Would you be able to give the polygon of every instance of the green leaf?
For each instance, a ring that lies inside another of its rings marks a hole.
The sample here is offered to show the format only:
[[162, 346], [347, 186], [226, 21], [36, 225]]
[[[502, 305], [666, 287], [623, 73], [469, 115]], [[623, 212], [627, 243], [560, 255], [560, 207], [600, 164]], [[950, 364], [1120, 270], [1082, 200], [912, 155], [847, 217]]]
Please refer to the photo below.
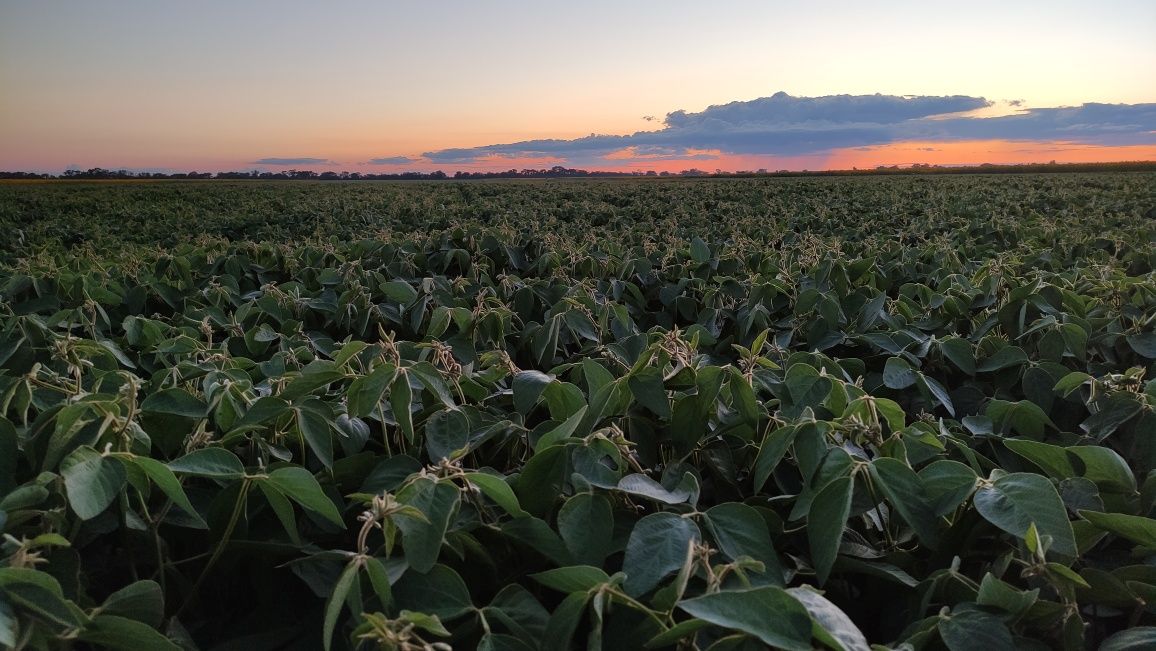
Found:
[[378, 408], [387, 389], [397, 375], [397, 368], [391, 364], [383, 364], [378, 366], [369, 374], [355, 379], [350, 385], [347, 391], [347, 406], [348, 414], [352, 417], [363, 418], [373, 415]]
[[580, 388], [573, 384], [568, 382], [555, 381], [546, 386], [543, 392], [551, 418], [555, 420], [565, 420], [587, 405], [585, 395]]
[[456, 459], [468, 446], [470, 435], [470, 425], [468, 417], [459, 409], [444, 409], [434, 413], [426, 422], [425, 429], [425, 444], [431, 461], [436, 463], [444, 459]]
[[1106, 638], [1101, 644], [1098, 651], [1143, 651], [1156, 648], [1156, 627], [1148, 626], [1142, 626], [1120, 631]]
[[528, 414], [537, 402], [548, 385], [554, 381], [553, 377], [536, 370], [520, 371], [515, 375], [512, 384], [513, 397], [515, 409], [522, 414]]
[[541, 451], [566, 439], [571, 437], [584, 419], [588, 406], [582, 405], [581, 407], [560, 424], [541, 436], [535, 444], [534, 449], [536, 453]]
[[831, 481], [817, 494], [810, 506], [807, 519], [807, 532], [812, 558], [812, 564], [816, 572], [817, 580], [820, 585], [826, 582], [837, 556], [846, 522], [850, 514], [851, 501], [853, 493], [853, 480], [848, 475]]
[[264, 481], [306, 509], [326, 519], [340, 527], [345, 527], [340, 513], [332, 501], [325, 495], [313, 474], [304, 468], [298, 467], [281, 467], [270, 472]]
[[[30, 611], [40, 618], [64, 627], [77, 627], [80, 623], [76, 613], [60, 592], [59, 586], [53, 579], [54, 590], [42, 583], [26, 582], [4, 583], [1, 593], [16, 609]], [[25, 570], [30, 573], [36, 570]]]
[[671, 492], [656, 481], [641, 473], [634, 473], [621, 478], [616, 486], [618, 490], [671, 505], [683, 503], [691, 498], [691, 491], [684, 489], [682, 483]]
[[407, 369], [402, 369], [392, 383], [390, 391], [390, 402], [394, 417], [407, 442], [414, 444], [415, 434], [411, 409], [412, 401], [412, 389], [409, 382]]
[[0, 595], [0, 647], [11, 648], [15, 648], [17, 643], [18, 635], [18, 621], [15, 612], [1, 592]]
[[920, 373], [917, 378], [919, 384], [922, 389], [930, 393], [948, 412], [953, 418], [956, 414], [955, 408], [948, 391], [940, 382], [929, 376]]
[[231, 426], [231, 431], [242, 431], [258, 427], [263, 424], [270, 423], [289, 410], [289, 403], [277, 396], [264, 396], [256, 400], [248, 409], [242, 418]]
[[759, 404], [752, 385], [742, 373], [735, 367], [731, 366], [729, 370], [730, 374], [728, 384], [731, 394], [732, 406], [752, 428], [757, 425], [760, 419]]
[[81, 446], [68, 455], [60, 464], [60, 472], [63, 477], [69, 504], [73, 511], [83, 520], [89, 520], [99, 515], [113, 503], [126, 483], [126, 472], [121, 462], [115, 458], [103, 456], [90, 446]]
[[1015, 439], [1008, 439], [1003, 441], [1005, 447], [1038, 466], [1049, 476], [1058, 479], [1067, 479], [1078, 475], [1065, 448], [1035, 441]]
[[1021, 590], [997, 578], [989, 572], [985, 574], [981, 581], [976, 600], [977, 605], [995, 608], [1000, 608], [1016, 618], [1022, 616], [1038, 600], [1040, 589]]
[[804, 485], [801, 491], [796, 497], [793, 507], [788, 515], [788, 520], [797, 520], [806, 516], [816, 495], [832, 480], [848, 475], [852, 470], [854, 462], [849, 453], [841, 447], [827, 448], [826, 443], [822, 438], [800, 438], [796, 440], [796, 458], [804, 475]]
[[1025, 364], [1029, 360], [1024, 350], [1016, 346], [1006, 346], [995, 353], [983, 361], [976, 369], [979, 372], [993, 372]]
[[407, 610], [401, 610], [398, 619], [413, 625], [414, 627], [441, 637], [449, 637], [451, 634], [444, 626], [436, 615], [428, 615], [424, 613]]
[[549, 613], [527, 589], [516, 583], [507, 585], [494, 596], [486, 610], [487, 617], [492, 616], [498, 620], [511, 632], [527, 643], [532, 643], [535, 648], [544, 635], [549, 618]]
[[1083, 466], [1081, 476], [1094, 482], [1103, 489], [1128, 494], [1133, 493], [1137, 490], [1136, 480], [1129, 465], [1120, 454], [1110, 448], [1098, 446], [1073, 446], [1066, 449], [1067, 453], [1077, 458], [1079, 463]]
[[405, 305], [407, 305], [414, 301], [418, 295], [417, 291], [413, 287], [403, 280], [394, 280], [381, 283], [380, 288], [388, 300]]
[[938, 524], [939, 518], [933, 505], [927, 497], [927, 490], [919, 476], [903, 462], [889, 457], [877, 457], [870, 463], [869, 470], [873, 482], [881, 489], [883, 494], [900, 515], [915, 531], [921, 542], [931, 549], [936, 549], [939, 543]]
[[679, 570], [685, 561], [688, 546], [701, 537], [698, 527], [690, 520], [668, 512], [660, 512], [646, 515], [634, 525], [627, 543], [622, 568], [627, 574], [623, 587], [628, 594], [638, 597], [656, 587], [663, 578]]
[[553, 446], [545, 448], [533, 455], [523, 467], [514, 487], [522, 508], [537, 516], [544, 516], [550, 511], [567, 479], [568, 453], [563, 446]]
[[582, 372], [586, 382], [589, 395], [594, 396], [604, 387], [615, 381], [615, 377], [600, 363], [593, 358], [587, 357], [582, 360], [581, 365]]
[[452, 393], [441, 372], [430, 363], [422, 361], [408, 369], [418, 379], [422, 386], [437, 398], [444, 407], [452, 409], [457, 407]]
[[456, 571], [442, 564], [435, 564], [425, 573], [410, 569], [392, 586], [394, 599], [398, 607], [436, 616], [444, 622], [471, 611], [473, 607], [468, 588]]
[[549, 620], [545, 631], [542, 637], [540, 648], [562, 650], [571, 648], [571, 641], [580, 622], [589, 597], [584, 591], [569, 594], [554, 611]]
[[1132, 392], [1118, 391], [1109, 395], [1106, 404], [1101, 404], [1099, 411], [1088, 418], [1081, 426], [1095, 442], [1101, 442], [1138, 414], [1145, 410], [1145, 406]]
[[1138, 354], [1149, 359], [1156, 359], [1156, 332], [1145, 332], [1126, 336], [1127, 344]]
[[[1106, 510], [1098, 487], [1090, 480], [1080, 477], [1076, 477], [1060, 481], [1058, 490], [1067, 509], [1071, 512], [1083, 509], [1101, 512]], [[1078, 546], [1083, 547], [1079, 531], [1076, 531]], [[1073, 526], [1088, 524], [1080, 521], [1074, 521]], [[1089, 528], [1095, 529], [1089, 525]]]
[[291, 542], [300, 546], [302, 542], [298, 531], [297, 521], [292, 504], [286, 496], [267, 482], [256, 482], [259, 488], [266, 498], [289, 538]]
[[407, 455], [396, 454], [381, 460], [366, 477], [360, 488], [360, 492], [371, 493], [393, 492], [400, 487], [409, 476], [421, 470], [422, 464], [416, 459]]
[[219, 447], [209, 447], [196, 450], [167, 464], [168, 468], [173, 472], [189, 475], [223, 479], [238, 479], [245, 475], [244, 467], [235, 454]]
[[971, 495], [975, 488], [977, 475], [969, 466], [955, 461], [940, 459], [922, 468], [918, 473], [937, 516], [942, 517], [951, 513]]
[[581, 493], [570, 497], [559, 511], [557, 518], [557, 529], [571, 554], [578, 562], [600, 567], [610, 552], [614, 526], [614, 518], [610, 501], [604, 495]]
[[36, 586], [46, 591], [50, 594], [63, 599], [63, 589], [57, 579], [48, 573], [30, 568], [8, 567], [0, 567], [0, 588], [8, 588], [15, 585], [24, 584]]
[[68, 539], [61, 535], [56, 533], [42, 533], [34, 537], [28, 541], [28, 545], [34, 547], [72, 547]]
[[1052, 549], [1067, 556], [1078, 556], [1074, 534], [1063, 503], [1051, 481], [1042, 476], [1029, 473], [1010, 473], [996, 478], [977, 490], [973, 499], [976, 508], [984, 518], [999, 528], [1022, 539], [1026, 536], [1029, 527], [1033, 522], [1041, 535], [1052, 536]]
[[591, 396], [588, 408], [584, 417], [577, 430], [578, 436], [583, 436], [591, 432], [613, 403], [617, 402], [619, 396], [625, 396], [626, 391], [619, 382], [611, 382], [602, 386], [597, 393]]
[[352, 359], [367, 348], [369, 344], [367, 342], [356, 340], [351, 340], [341, 346], [341, 348], [330, 357], [336, 365], [343, 366]]
[[832, 385], [831, 378], [820, 376], [817, 369], [809, 365], [799, 363], [789, 367], [784, 378], [784, 383], [788, 391], [792, 403], [798, 409], [806, 407], [817, 407], [828, 395]]
[[515, 636], [504, 634], [486, 633], [479, 641], [476, 651], [535, 651], [536, 647]]
[[976, 364], [974, 350], [974, 346], [966, 340], [958, 337], [946, 337], [938, 342], [941, 354], [967, 375], [976, 375]]
[[1079, 325], [1072, 323], [1065, 323], [1060, 326], [1061, 335], [1065, 343], [1065, 347], [1067, 351], [1071, 352], [1078, 361], [1082, 362], [1086, 361], [1086, 347], [1088, 339], [1088, 334], [1086, 330]]
[[126, 461], [147, 475], [152, 482], [175, 504], [188, 515], [200, 526], [204, 528], [208, 527], [189, 500], [179, 481], [170, 468], [152, 458], [137, 456], [126, 458]]
[[499, 476], [477, 472], [463, 473], [463, 478], [479, 488], [485, 495], [512, 516], [520, 518], [530, 515], [521, 508], [515, 494], [509, 484]]
[[[755, 493], [761, 492], [765, 484], [790, 447], [799, 431], [799, 426], [787, 426], [775, 430], [768, 434], [760, 448], [754, 464], [753, 481], [753, 488]], [[803, 427], [813, 427], [809, 423]]]
[[164, 619], [164, 596], [159, 584], [150, 580], [140, 580], [118, 590], [106, 598], [101, 608], [101, 613], [107, 615], [113, 615], [134, 620], [153, 628], [160, 627]]
[[357, 576], [358, 566], [356, 562], [350, 562], [346, 566], [337, 581], [325, 604], [323, 624], [323, 646], [325, 651], [329, 651], [332, 645], [332, 639], [340, 613], [351, 588]]
[[690, 253], [692, 260], [696, 263], [701, 264], [710, 260], [711, 254], [710, 248], [703, 240], [696, 236], [691, 238], [690, 247]]
[[499, 525], [502, 533], [515, 542], [545, 557], [557, 565], [563, 566], [575, 564], [575, 561], [562, 538], [542, 519], [530, 516], [506, 521]]
[[306, 408], [294, 408], [298, 430], [310, 449], [317, 457], [320, 462], [327, 468], [332, 469], [333, 463], [333, 449], [330, 423], [323, 415]]
[[939, 617], [937, 628], [944, 643], [950, 651], [1012, 651], [1017, 648], [1010, 631], [999, 617], [976, 609], [958, 609], [949, 615]]
[[783, 589], [773, 586], [767, 586], [749, 590], [725, 591], [679, 602], [678, 607], [694, 617], [724, 628], [735, 630], [753, 636], [765, 644], [789, 651], [811, 651], [812, 618], [802, 603]]
[[718, 548], [733, 562], [743, 555], [763, 563], [765, 568], [763, 576], [773, 585], [783, 586], [783, 569], [777, 555], [766, 523], [757, 510], [750, 506], [736, 502], [726, 502], [712, 507], [704, 513], [704, 522], [708, 532], [714, 540]]
[[555, 590], [565, 593], [570, 593], [590, 590], [595, 587], [609, 583], [610, 578], [602, 569], [587, 565], [579, 565], [558, 568], [530, 575], [534, 579], [540, 583]]
[[870, 651], [871, 647], [863, 634], [848, 615], [814, 589], [807, 586], [786, 589], [786, 592], [800, 602], [806, 609], [813, 621], [812, 636], [819, 639], [829, 636], [835, 644], [828, 642], [828, 646], [835, 648], [841, 647], [846, 651]]
[[661, 418], [669, 418], [671, 414], [669, 398], [663, 382], [663, 373], [656, 367], [646, 367], [631, 374], [627, 380], [627, 384], [636, 401], [643, 406]]
[[1092, 380], [1092, 376], [1086, 373], [1076, 371], [1069, 373], [1059, 380], [1053, 388], [1053, 391], [1064, 397], [1068, 396], [1070, 393], [1090, 380]]
[[1046, 425], [1056, 429], [1055, 425], [1039, 406], [1032, 402], [1027, 400], [1012, 402], [994, 399], [989, 402], [985, 413], [997, 426], [997, 432], [1006, 433], [1013, 430], [1020, 435], [1038, 439], [1043, 437]]
[[1140, 516], [1115, 513], [1101, 513], [1093, 511], [1081, 510], [1078, 515], [1100, 529], [1125, 538], [1138, 545], [1148, 548], [1156, 549], [1156, 520]]
[[78, 638], [106, 649], [128, 651], [181, 651], [181, 647], [164, 636], [153, 628], [136, 620], [105, 614], [95, 616], [92, 621], [80, 631]]
[[887, 424], [891, 432], [898, 432], [904, 428], [906, 424], [906, 414], [901, 406], [897, 403], [891, 400], [883, 398], [874, 398], [875, 407], [878, 413]]
[[78, 402], [63, 407], [56, 411], [51, 436], [48, 441], [42, 462], [42, 466], [46, 469], [51, 469], [56, 467], [65, 454], [81, 444], [96, 442], [88, 426], [96, 420], [97, 415], [89, 402]]
[[389, 581], [388, 572], [383, 562], [376, 557], [367, 557], [365, 560], [365, 570], [370, 579], [371, 586], [378, 597], [383, 607], [389, 607], [393, 600], [392, 595], [392, 589]]
[[685, 455], [692, 451], [707, 432], [707, 414], [700, 395], [689, 395], [675, 401], [670, 424], [670, 435], [674, 442], [676, 454]]
[[406, 485], [396, 496], [399, 502], [416, 508], [425, 515], [427, 522], [401, 513], [394, 518], [403, 535], [402, 540], [406, 559], [414, 570], [424, 573], [434, 566], [440, 553], [444, 538], [452, 518], [459, 506], [460, 496], [458, 488], [450, 482], [420, 476]]
[[887, 387], [898, 390], [907, 388], [915, 384], [918, 374], [905, 359], [898, 357], [892, 357], [887, 360], [883, 373], [883, 377], [884, 383]]
[[208, 408], [205, 402], [199, 398], [180, 388], [169, 388], [148, 395], [141, 404], [141, 410], [148, 413], [172, 415], [190, 418], [202, 418], [206, 416]]
[[646, 644], [644, 648], [649, 649], [657, 649], [669, 647], [675, 645], [680, 641], [687, 638], [701, 629], [711, 626], [710, 622], [700, 619], [691, 618], [678, 623], [649, 640]]

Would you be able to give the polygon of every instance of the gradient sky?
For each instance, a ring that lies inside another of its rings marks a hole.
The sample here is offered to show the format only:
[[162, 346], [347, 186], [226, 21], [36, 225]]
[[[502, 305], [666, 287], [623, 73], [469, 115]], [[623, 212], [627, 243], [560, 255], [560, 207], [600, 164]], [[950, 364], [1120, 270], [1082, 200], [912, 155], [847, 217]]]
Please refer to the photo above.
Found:
[[[1156, 2], [881, 2], [602, 2], [562, 3], [520, 2], [172, 2], [161, 0], [78, 2], [0, 0], [0, 170], [60, 171], [70, 166], [189, 171], [304, 168], [361, 171], [504, 169], [560, 164], [596, 169], [813, 169], [887, 164], [1156, 159]], [[925, 97], [956, 97], [944, 106], [986, 109], [947, 121], [913, 108]], [[875, 96], [885, 98], [867, 120], [861, 100], [807, 100], [836, 95]], [[595, 133], [626, 138], [569, 142]], [[1065, 106], [1069, 112], [1031, 112]]]

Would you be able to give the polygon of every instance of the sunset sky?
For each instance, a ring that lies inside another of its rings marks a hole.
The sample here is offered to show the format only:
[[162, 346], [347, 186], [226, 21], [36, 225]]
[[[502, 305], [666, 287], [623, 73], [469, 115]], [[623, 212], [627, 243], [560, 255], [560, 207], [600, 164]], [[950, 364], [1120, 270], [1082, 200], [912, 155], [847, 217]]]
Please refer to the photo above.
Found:
[[489, 170], [560, 165], [590, 169], [819, 169], [919, 163], [949, 164], [1066, 161], [1156, 160], [1156, 2], [880, 2], [437, 2], [174, 2], [159, 0], [76, 2], [0, 0], [0, 169], [60, 172], [69, 167], [172, 171], [313, 169], [369, 172]]

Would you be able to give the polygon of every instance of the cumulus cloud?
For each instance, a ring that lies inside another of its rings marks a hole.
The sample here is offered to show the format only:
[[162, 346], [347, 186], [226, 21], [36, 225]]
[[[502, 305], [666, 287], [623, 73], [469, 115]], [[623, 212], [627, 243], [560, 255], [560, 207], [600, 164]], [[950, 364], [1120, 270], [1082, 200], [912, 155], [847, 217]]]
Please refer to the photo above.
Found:
[[608, 160], [645, 160], [649, 161], [670, 160], [713, 160], [719, 158], [720, 151], [705, 151], [682, 147], [675, 147], [651, 145], [630, 146], [607, 154], [601, 157]]
[[818, 97], [794, 97], [780, 91], [773, 96], [712, 106], [699, 113], [691, 113], [681, 110], [667, 114], [665, 122], [668, 128], [681, 129], [693, 128], [723, 130], [737, 126], [752, 129], [764, 129], [775, 126], [808, 125], [815, 127], [842, 124], [892, 124], [906, 120], [973, 110], [988, 106], [992, 103], [983, 98], [963, 96], [945, 96], [842, 95]]
[[365, 163], [372, 165], [402, 165], [420, 162], [421, 159], [417, 158], [413, 158], [406, 156], [392, 156], [390, 157], [383, 157], [370, 159]]
[[630, 140], [644, 133], [659, 133], [657, 132], [641, 132], [633, 136], [593, 135], [572, 140], [558, 139], [546, 139], [468, 148], [453, 148], [423, 153], [422, 157], [437, 163], [467, 163], [483, 159], [504, 158], [529, 158], [556, 156], [602, 155], [636, 144], [663, 144]]
[[330, 164], [334, 162], [328, 159], [307, 157], [289, 157], [285, 158], [277, 157], [270, 157], [256, 160], [248, 163], [254, 165], [315, 165]]
[[1090, 144], [1111, 145], [1147, 144], [1156, 142], [1156, 103], [1140, 104], [1115, 104], [1087, 103], [1076, 107], [1034, 108], [1010, 115], [987, 118], [959, 118], [934, 121], [917, 121], [904, 126], [903, 132], [909, 137], [948, 140], [993, 139], [1046, 141], [1070, 141]]
[[661, 129], [624, 135], [591, 135], [575, 139], [543, 139], [478, 147], [445, 149], [423, 153], [423, 157], [434, 163], [457, 164], [504, 158], [558, 157], [570, 162], [673, 159], [707, 159], [723, 154], [786, 156], [817, 154], [836, 149], [866, 147], [911, 140], [940, 141], [999, 139], [1030, 141], [1065, 141], [1104, 145], [1156, 143], [1156, 104], [1085, 104], [1073, 107], [1045, 108], [1020, 108], [1015, 114], [992, 117], [968, 116], [968, 112], [994, 105], [983, 97], [957, 96], [840, 95], [820, 97], [796, 97], [781, 92], [769, 97], [712, 106], [700, 112], [675, 111], [667, 114]]

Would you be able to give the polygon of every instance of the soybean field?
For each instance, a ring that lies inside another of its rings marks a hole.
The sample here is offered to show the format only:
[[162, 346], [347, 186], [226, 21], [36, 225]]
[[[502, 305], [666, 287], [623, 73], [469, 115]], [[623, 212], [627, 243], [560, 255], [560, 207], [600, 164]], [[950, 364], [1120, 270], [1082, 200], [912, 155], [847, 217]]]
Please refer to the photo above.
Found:
[[427, 182], [61, 181], [0, 183], [0, 649], [340, 649], [546, 651], [571, 649], [804, 650], [1134, 649], [1156, 647], [1156, 173]]

